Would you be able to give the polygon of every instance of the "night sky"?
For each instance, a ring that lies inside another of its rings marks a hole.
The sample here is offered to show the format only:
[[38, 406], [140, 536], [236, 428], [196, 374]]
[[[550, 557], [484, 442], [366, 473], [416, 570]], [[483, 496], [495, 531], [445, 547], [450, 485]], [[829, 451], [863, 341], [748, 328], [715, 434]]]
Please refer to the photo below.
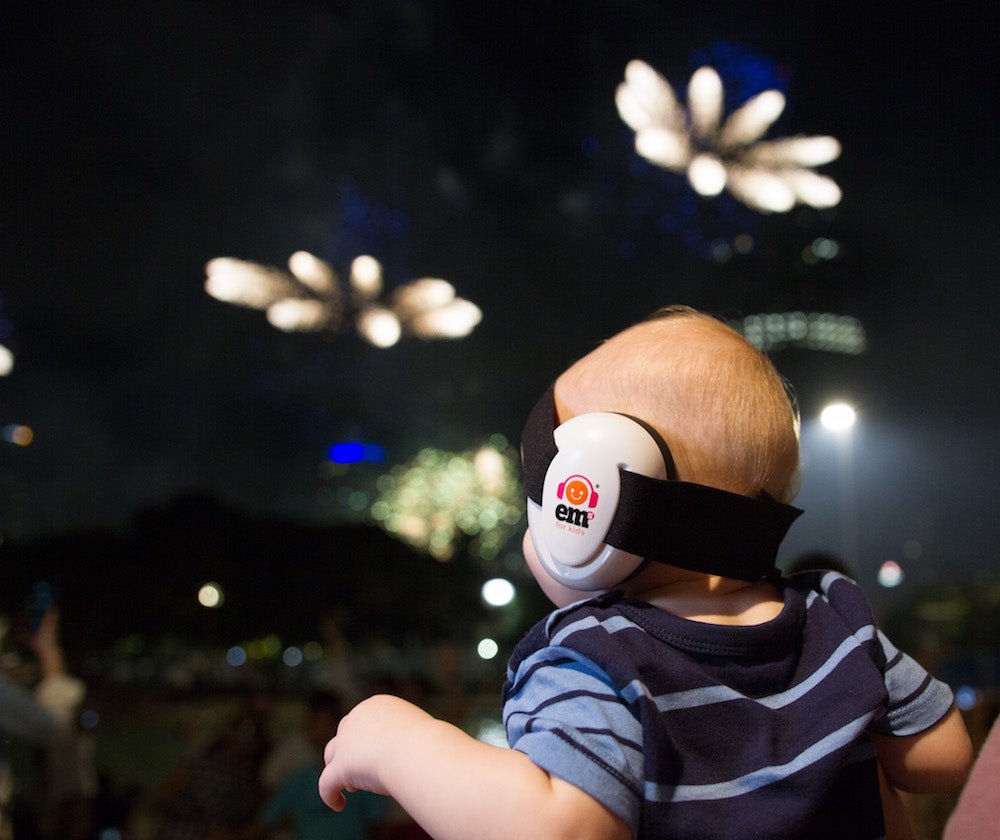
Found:
[[[996, 475], [1000, 464], [995, 336], [999, 317], [996, 27], [972, 13], [919, 4], [582, 2], [150, 3], [125, 4], [7, 3], [0, 14], [3, 49], [3, 242], [0, 278], [0, 341], [17, 354], [14, 371], [0, 380], [0, 425], [27, 424], [36, 436], [27, 448], [0, 441], [0, 533], [11, 542], [80, 529], [126, 527], [134, 513], [196, 490], [250, 512], [331, 524], [346, 517], [321, 470], [330, 443], [352, 439], [379, 442], [397, 464], [425, 445], [466, 450], [498, 431], [517, 441], [523, 415], [555, 374], [603, 338], [667, 303], [686, 303], [731, 317], [770, 311], [837, 312], [862, 320], [869, 351], [856, 357], [789, 348], [773, 357], [798, 390], [804, 421], [804, 516], [785, 548], [843, 550], [844, 516], [853, 516], [858, 573], [870, 580], [884, 559], [903, 562], [912, 582], [997, 577]], [[842, 141], [843, 155], [820, 170], [837, 180], [845, 196], [836, 210], [760, 216], [727, 197], [700, 200], [679, 177], [642, 164], [614, 105], [614, 90], [633, 57], [651, 63], [680, 91], [702, 62], [719, 68], [732, 106], [769, 85], [783, 89], [789, 102], [768, 137], [829, 133]], [[373, 348], [349, 331], [319, 335], [280, 333], [259, 312], [219, 303], [204, 292], [205, 261], [225, 255], [281, 266], [299, 248], [321, 256], [343, 273], [360, 252], [383, 260], [391, 286], [419, 276], [444, 277], [484, 312], [470, 338]], [[813, 421], [823, 402], [835, 395], [858, 404], [849, 505], [844, 508], [843, 466]], [[711, 244], [751, 233], [755, 249], [721, 263], [711, 258]], [[819, 236], [838, 242], [837, 258], [806, 266], [799, 255]]]

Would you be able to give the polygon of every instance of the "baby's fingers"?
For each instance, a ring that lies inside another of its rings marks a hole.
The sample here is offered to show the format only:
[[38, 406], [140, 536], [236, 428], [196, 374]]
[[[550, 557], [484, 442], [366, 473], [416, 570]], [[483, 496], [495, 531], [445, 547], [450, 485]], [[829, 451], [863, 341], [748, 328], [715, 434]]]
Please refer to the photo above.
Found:
[[[334, 766], [328, 762], [319, 778], [318, 787], [320, 796], [324, 803], [333, 810], [338, 812], [343, 810], [346, 805], [346, 798], [343, 790], [344, 786], [336, 774]], [[330, 751], [331, 742], [326, 751]]]

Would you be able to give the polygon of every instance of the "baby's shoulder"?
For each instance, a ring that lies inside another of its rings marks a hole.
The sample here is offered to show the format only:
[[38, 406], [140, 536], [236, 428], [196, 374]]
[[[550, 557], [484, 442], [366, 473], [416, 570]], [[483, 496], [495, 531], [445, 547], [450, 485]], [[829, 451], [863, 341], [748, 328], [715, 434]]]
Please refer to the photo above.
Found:
[[[863, 589], [855, 580], [837, 571], [815, 570], [795, 573], [781, 578], [781, 585], [797, 592], [805, 598], [807, 607], [822, 606], [836, 614], [856, 629], [874, 623], [874, 616], [871, 606]], [[810, 614], [822, 613], [823, 609], [811, 609]]]

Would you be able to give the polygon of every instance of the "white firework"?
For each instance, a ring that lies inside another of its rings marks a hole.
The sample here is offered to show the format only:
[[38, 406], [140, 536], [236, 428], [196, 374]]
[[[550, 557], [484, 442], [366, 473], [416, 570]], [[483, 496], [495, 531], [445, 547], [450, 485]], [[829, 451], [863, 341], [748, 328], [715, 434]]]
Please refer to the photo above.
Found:
[[476, 305], [456, 296], [454, 286], [439, 278], [419, 278], [396, 289], [387, 305], [377, 302], [383, 287], [383, 268], [376, 258], [366, 255], [357, 257], [352, 263], [348, 284], [350, 293], [345, 295], [339, 276], [329, 263], [305, 251], [298, 251], [289, 257], [287, 270], [229, 257], [214, 258], [206, 264], [205, 290], [217, 300], [266, 311], [268, 321], [277, 328], [289, 332], [335, 330], [340, 328], [346, 317], [352, 317], [356, 331], [367, 341], [377, 347], [391, 347], [406, 333], [425, 339], [465, 337], [481, 321], [482, 313]]
[[769, 140], [761, 139], [784, 110], [785, 96], [778, 90], [764, 90], [724, 118], [722, 80], [712, 67], [700, 67], [689, 80], [686, 109], [678, 100], [673, 88], [655, 69], [638, 59], [627, 64], [624, 81], [617, 88], [615, 99], [620, 118], [635, 131], [635, 151], [656, 166], [687, 175], [689, 183], [700, 195], [715, 196], [726, 190], [749, 207], [764, 213], [786, 212], [799, 203], [818, 208], [834, 207], [841, 200], [841, 188], [830, 178], [812, 170], [837, 158], [841, 150], [840, 142], [830, 136], [799, 136]]

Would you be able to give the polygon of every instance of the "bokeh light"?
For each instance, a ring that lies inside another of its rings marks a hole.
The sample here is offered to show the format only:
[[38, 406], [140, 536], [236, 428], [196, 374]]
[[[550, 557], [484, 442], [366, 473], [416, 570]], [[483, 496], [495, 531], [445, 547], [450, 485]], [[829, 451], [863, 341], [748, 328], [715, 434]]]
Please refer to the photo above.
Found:
[[247, 659], [247, 652], [241, 645], [236, 645], [229, 648], [226, 655], [226, 660], [229, 665], [233, 667], [239, 667], [246, 663]]
[[904, 578], [904, 572], [897, 562], [890, 560], [883, 563], [880, 568], [877, 577], [878, 583], [882, 586], [888, 588], [893, 588], [901, 584]]
[[12, 372], [14, 365], [14, 354], [5, 346], [0, 343], [0, 376], [4, 376], [8, 375]]
[[515, 595], [515, 588], [511, 582], [503, 578], [493, 578], [484, 583], [481, 590], [481, 595], [485, 603], [491, 606], [498, 607], [504, 606], [510, 603], [513, 599]]
[[296, 667], [302, 663], [304, 659], [303, 651], [298, 646], [289, 646], [282, 652], [282, 662], [289, 667]]
[[634, 59], [625, 68], [624, 80], [617, 88], [615, 99], [620, 118], [635, 131], [635, 150], [653, 165], [686, 175], [693, 189], [702, 196], [716, 196], [726, 189], [743, 204], [763, 213], [787, 212], [799, 203], [822, 209], [835, 206], [841, 200], [841, 190], [832, 179], [811, 170], [837, 158], [842, 148], [835, 138], [826, 136], [786, 138], [768, 141], [760, 140], [785, 109], [785, 97], [779, 90], [767, 90], [757, 93], [723, 120], [724, 88], [718, 73], [710, 66], [699, 67], [691, 77], [687, 89], [687, 108], [681, 107], [671, 85], [648, 64]]
[[218, 608], [223, 604], [224, 596], [221, 586], [213, 582], [207, 582], [201, 586], [198, 592], [198, 600], [201, 605], [207, 608]]
[[766, 353], [788, 347], [797, 347], [827, 352], [854, 355], [862, 354], [867, 349], [867, 337], [863, 326], [857, 318], [831, 313], [806, 313], [800, 311], [764, 313], [748, 315], [741, 319], [729, 322], [732, 327], [742, 333], [753, 345]]
[[9, 424], [3, 428], [3, 438], [8, 442], [15, 445], [25, 447], [29, 446], [33, 443], [35, 438], [33, 429], [27, 425], [21, 424]]
[[365, 462], [372, 463], [383, 463], [386, 458], [386, 451], [384, 447], [378, 444], [355, 441], [345, 441], [332, 444], [328, 451], [328, 459], [335, 464], [352, 464]]
[[497, 642], [490, 638], [484, 638], [477, 644], [477, 652], [480, 657], [485, 660], [490, 660], [496, 657], [499, 652], [499, 646]]
[[955, 689], [955, 704], [960, 711], [970, 711], [977, 707], [983, 700], [983, 692], [975, 687], [967, 685], [962, 685]]
[[433, 448], [422, 449], [413, 460], [394, 468], [376, 482], [379, 495], [369, 511], [376, 522], [389, 533], [440, 560], [449, 560], [463, 542], [470, 554], [488, 560], [495, 558], [523, 516], [523, 501], [516, 455], [503, 436], [493, 435], [487, 444], [475, 450], [455, 453]]

